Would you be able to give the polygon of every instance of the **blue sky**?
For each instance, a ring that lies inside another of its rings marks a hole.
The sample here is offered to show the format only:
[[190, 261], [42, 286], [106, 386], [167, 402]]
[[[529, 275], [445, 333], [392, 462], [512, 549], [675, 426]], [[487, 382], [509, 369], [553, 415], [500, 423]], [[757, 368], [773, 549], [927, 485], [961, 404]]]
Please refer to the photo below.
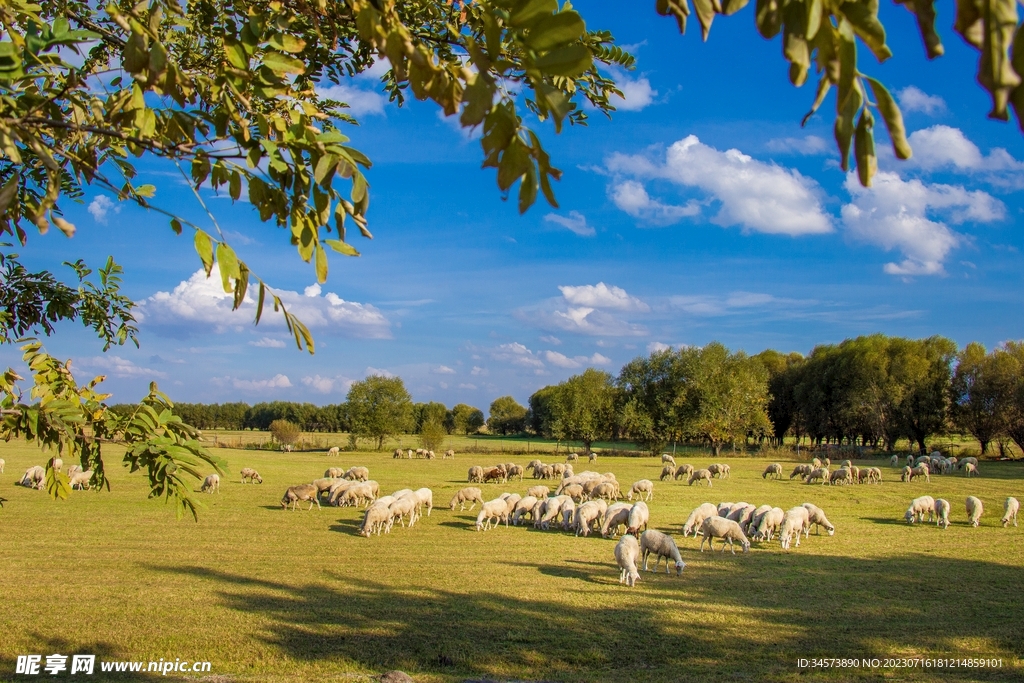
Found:
[[[349, 131], [355, 145], [371, 157], [371, 241], [351, 237], [364, 256], [332, 259], [328, 284], [315, 288], [312, 267], [300, 261], [283, 230], [261, 224], [248, 205], [210, 197], [210, 203], [239, 254], [291, 302], [318, 340], [316, 356], [299, 353], [273, 317], [253, 328], [251, 310], [231, 314], [218, 282], [202, 278], [190, 238], [174, 236], [164, 219], [90, 192], [81, 206], [66, 207], [79, 233], [70, 241], [54, 230], [19, 250], [29, 267], [52, 267], [81, 256], [96, 267], [111, 253], [125, 268], [125, 290], [141, 304], [141, 349], [119, 348], [107, 352], [86, 332], [68, 325], [46, 344], [52, 353], [73, 358], [80, 378], [104, 373], [116, 400], [136, 400], [153, 378], [178, 401], [283, 400], [342, 402], [350, 383], [376, 371], [400, 375], [416, 401], [468, 402], [484, 409], [496, 396], [511, 394], [523, 403], [534, 390], [594, 366], [616, 374], [623, 363], [662, 345], [703, 344], [714, 339], [754, 354], [766, 348], [807, 353], [814, 345], [875, 332], [916, 337], [943, 334], [962, 344], [976, 339], [989, 346], [1022, 336], [1021, 189], [1024, 185], [1024, 141], [1016, 124], [989, 121], [989, 97], [975, 82], [977, 54], [952, 32], [952, 5], [938, 7], [947, 56], [928, 63], [911, 14], [898, 7], [881, 7], [895, 57], [881, 66], [862, 48], [859, 68], [889, 85], [902, 104], [916, 157], [896, 162], [879, 125], [880, 173], [871, 191], [842, 174], [831, 135], [833, 95], [804, 129], [799, 124], [814, 97], [815, 76], [801, 90], [790, 87], [779, 41], [763, 41], [753, 27], [752, 6], [715, 22], [708, 43], [701, 43], [696, 20], [685, 37], [645, 4], [625, 13], [618, 4], [585, 2], [577, 5], [591, 28], [611, 27], [620, 43], [634, 46], [638, 69], [623, 76], [627, 100], [610, 121], [596, 114], [588, 127], [545, 133], [545, 144], [564, 176], [556, 188], [560, 209], [538, 204], [523, 217], [498, 195], [493, 170], [480, 170], [480, 143], [438, 116], [436, 107], [415, 102], [400, 111], [377, 94], [373, 77], [356, 78], [335, 95], [352, 103], [361, 125]], [[206, 220], [187, 188], [165, 169], [149, 169], [160, 200], [202, 223]], [[17, 351], [0, 348], [0, 362], [15, 364]]]

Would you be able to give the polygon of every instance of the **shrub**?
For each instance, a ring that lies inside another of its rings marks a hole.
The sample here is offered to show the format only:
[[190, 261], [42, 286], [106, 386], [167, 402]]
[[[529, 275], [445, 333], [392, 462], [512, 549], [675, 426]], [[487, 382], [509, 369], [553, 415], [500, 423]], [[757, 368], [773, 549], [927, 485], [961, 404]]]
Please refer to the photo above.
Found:
[[287, 420], [281, 419], [276, 419], [270, 425], [270, 430], [273, 437], [278, 443], [288, 445], [293, 444], [299, 439], [301, 432], [299, 426]]

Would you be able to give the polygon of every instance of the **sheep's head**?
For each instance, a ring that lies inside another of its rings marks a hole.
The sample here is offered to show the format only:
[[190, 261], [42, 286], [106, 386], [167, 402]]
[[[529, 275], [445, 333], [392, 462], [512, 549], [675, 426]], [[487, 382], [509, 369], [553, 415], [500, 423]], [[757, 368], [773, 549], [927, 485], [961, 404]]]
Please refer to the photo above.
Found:
[[830, 526], [826, 528], [829, 536], [834, 536], [835, 530], [834, 526]]
[[675, 563], [675, 564], [677, 575], [677, 576], [680, 575], [685, 567], [685, 563], [683, 561], [679, 561]]
[[914, 524], [915, 514], [912, 508], [908, 508], [905, 514], [905, 520], [910, 524]]
[[742, 543], [743, 552], [749, 552], [751, 544], [750, 544], [749, 540], [744, 539]]
[[261, 479], [260, 475], [256, 474], [253, 478], [256, 482], [257, 483], [262, 484], [263, 482], [262, 477]]

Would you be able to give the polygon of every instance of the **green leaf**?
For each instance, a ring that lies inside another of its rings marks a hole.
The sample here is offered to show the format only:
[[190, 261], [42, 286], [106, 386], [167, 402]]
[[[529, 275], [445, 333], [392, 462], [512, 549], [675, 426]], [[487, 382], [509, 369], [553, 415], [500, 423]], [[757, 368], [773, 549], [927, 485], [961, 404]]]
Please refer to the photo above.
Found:
[[178, 235], [182, 234], [183, 228], [181, 222], [177, 218], [173, 218], [170, 222], [173, 231]]
[[207, 276], [211, 274], [214, 261], [213, 256], [213, 244], [209, 235], [201, 230], [196, 230], [194, 241], [194, 246], [203, 263]]
[[263, 64], [280, 77], [289, 74], [301, 74], [305, 72], [306, 66], [304, 62], [298, 59], [291, 57], [279, 52], [268, 52], [264, 55]]
[[316, 244], [315, 249], [315, 255], [314, 264], [318, 283], [322, 284], [327, 281], [328, 273], [328, 261], [326, 252], [320, 244]]
[[509, 25], [518, 27], [523, 26], [543, 14], [548, 14], [558, 11], [558, 5], [557, 0], [520, 0], [517, 5], [510, 13]]
[[782, 13], [777, 0], [757, 0], [755, 14], [755, 19], [758, 30], [762, 37], [769, 40], [774, 38], [780, 31], [782, 27]]
[[839, 10], [849, 21], [856, 33], [872, 51], [880, 62], [886, 61], [893, 54], [886, 44], [886, 34], [883, 26], [878, 18], [878, 0], [860, 0], [856, 2], [846, 2], [839, 5]]
[[238, 279], [240, 275], [238, 260], [236, 255], [228, 244], [221, 242], [217, 244], [216, 255], [225, 293], [232, 293], [233, 289], [228, 278]]
[[20, 179], [20, 174], [16, 170], [0, 190], [0, 215], [6, 213], [17, 193]]
[[841, 167], [843, 171], [849, 171], [849, 160], [850, 146], [854, 131], [854, 119], [861, 106], [863, 100], [859, 88], [855, 83], [851, 90], [851, 95], [847, 98], [846, 105], [836, 118], [834, 129], [835, 138], [841, 155]]
[[238, 42], [229, 38], [224, 38], [224, 44], [225, 56], [233, 67], [243, 70], [248, 70], [249, 66], [249, 58], [243, 46]]
[[571, 77], [578, 76], [590, 68], [592, 64], [592, 56], [588, 48], [582, 45], [573, 45], [551, 50], [533, 62], [542, 72], [549, 75]]
[[893, 147], [895, 155], [902, 160], [910, 159], [912, 155], [912, 150], [906, 138], [906, 131], [900, 109], [888, 90], [878, 81], [869, 77], [865, 77], [871, 88], [878, 108], [886, 125]]
[[539, 52], [545, 51], [564, 44], [572, 42], [579, 38], [586, 30], [585, 22], [577, 12], [569, 10], [545, 17], [531, 26], [525, 42], [533, 49]]
[[857, 125], [854, 145], [857, 162], [858, 176], [862, 186], [870, 188], [873, 177], [877, 171], [877, 162], [873, 131], [874, 120], [869, 108], [865, 107], [862, 111]]
[[266, 288], [264, 283], [261, 280], [259, 284], [257, 306], [255, 317], [255, 324], [258, 325], [264, 308]]
[[896, 0], [897, 3], [902, 4], [915, 15], [921, 37], [925, 45], [927, 57], [932, 59], [944, 55], [944, 48], [935, 27], [936, 14], [934, 4], [936, 0]]
[[804, 117], [801, 122], [802, 127], [806, 125], [809, 120], [818, 109], [831, 89], [832, 83], [825, 73], [820, 79], [815, 99], [809, 112]]
[[156, 187], [150, 184], [146, 184], [136, 188], [135, 193], [140, 196], [148, 198], [155, 196], [156, 192]]
[[344, 241], [332, 239], [326, 239], [322, 242], [330, 247], [335, 251], [344, 255], [357, 257], [361, 255], [354, 247]]
[[241, 177], [238, 171], [232, 171], [229, 182], [229, 193], [232, 199], [237, 201], [240, 197], [241, 191]]

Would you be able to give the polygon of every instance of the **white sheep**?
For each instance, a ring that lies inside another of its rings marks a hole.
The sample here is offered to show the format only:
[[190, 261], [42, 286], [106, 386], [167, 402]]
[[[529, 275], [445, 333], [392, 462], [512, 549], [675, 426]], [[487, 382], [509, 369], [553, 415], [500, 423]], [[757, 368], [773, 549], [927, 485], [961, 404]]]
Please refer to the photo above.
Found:
[[780, 531], [785, 519], [785, 513], [780, 507], [773, 507], [761, 517], [752, 535], [755, 540], [762, 540], [768, 542], [772, 541], [772, 536]]
[[4, 471], [5, 465], [5, 460], [1, 458], [0, 459], [0, 473], [1, 475]]
[[898, 455], [892, 455], [890, 459], [890, 466], [894, 468], [898, 468], [900, 460]]
[[416, 490], [414, 494], [420, 505], [427, 509], [427, 516], [429, 517], [432, 511], [433, 504], [432, 501], [432, 490], [424, 487]]
[[578, 462], [579, 458], [578, 454], [576, 453], [569, 453], [566, 457], [566, 461], [567, 463], [572, 462]]
[[794, 468], [789, 478], [791, 480], [799, 475], [803, 479], [815, 469], [813, 465], [807, 464], [797, 464]]
[[661, 463], [668, 463], [674, 466], [676, 465], [676, 463], [673, 456], [666, 453], [661, 455]]
[[788, 550], [795, 536], [795, 546], [799, 548], [801, 532], [808, 536], [810, 527], [808, 510], [802, 506], [792, 508], [785, 513], [781, 528], [779, 532], [780, 543], [783, 549]]
[[805, 503], [801, 506], [808, 510], [809, 524], [814, 525], [816, 534], [820, 533], [819, 528], [821, 527], [825, 528], [829, 536], [833, 536], [835, 532], [835, 527], [830, 523], [822, 509], [811, 503]]
[[765, 514], [771, 511], [772, 505], [763, 505], [756, 508], [752, 514], [746, 519], [745, 523], [741, 523], [741, 527], [746, 535], [753, 540], [757, 540], [752, 538], [753, 534], [761, 522]]
[[201, 492], [206, 493], [214, 493], [219, 492], [220, 478], [216, 473], [209, 475], [205, 478], [201, 487]]
[[442, 459], [455, 459], [455, 451], [452, 449], [446, 449], [448, 450], [444, 451]]
[[369, 538], [375, 531], [379, 537], [382, 530], [386, 529], [392, 518], [388, 504], [375, 503], [368, 507], [365, 513], [363, 521], [358, 534]]
[[367, 481], [369, 477], [369, 470], [365, 467], [351, 467], [344, 473], [343, 478], [358, 481]]
[[726, 518], [737, 522], [743, 529], [748, 524], [756, 508], [754, 505], [746, 503], [736, 504], [729, 512]]
[[515, 476], [519, 476], [520, 481], [522, 481], [524, 474], [524, 470], [523, 466], [514, 463], [510, 463], [507, 467], [507, 479], [510, 480]]
[[649, 509], [645, 502], [641, 501], [637, 501], [632, 507], [628, 518], [627, 529], [627, 533], [631, 534], [638, 537], [640, 533], [640, 528], [647, 529], [650, 517]]
[[686, 521], [683, 527], [683, 534], [684, 538], [691, 534], [696, 536], [703, 522], [707, 517], [714, 516], [718, 516], [718, 512], [717, 507], [710, 503], [703, 503], [692, 511]]
[[621, 497], [618, 484], [613, 482], [602, 482], [593, 488], [590, 495], [592, 499], [605, 499], [611, 502]]
[[781, 480], [783, 473], [782, 465], [778, 463], [773, 463], [768, 465], [762, 475], [763, 480], [770, 477]]
[[909, 467], [913, 467], [914, 465], [914, 457], [911, 453], [906, 456], [906, 466]]
[[404, 451], [400, 448], [396, 448], [393, 452], [393, 459], [400, 459], [404, 456]]
[[525, 515], [530, 513], [531, 519], [535, 519], [533, 511], [540, 499], [535, 496], [527, 495], [517, 502], [513, 511], [512, 524], [518, 526]]
[[330, 448], [327, 452], [327, 456], [339, 456], [340, 454], [340, 448], [336, 446]]
[[63, 463], [62, 459], [58, 457], [54, 457], [52, 460], [51, 465], [54, 471], [59, 472], [63, 469]]
[[923, 522], [925, 513], [929, 516], [929, 521], [932, 521], [935, 511], [935, 500], [930, 496], [921, 496], [913, 500], [905, 513], [905, 520], [910, 524], [917, 522]]
[[966, 500], [966, 509], [969, 522], [972, 527], [978, 527], [980, 523], [980, 519], [983, 513], [983, 505], [981, 500], [974, 496], [969, 496]]
[[542, 500], [537, 514], [534, 518], [534, 528], [539, 528], [543, 530], [548, 530], [551, 524], [558, 516], [561, 510], [561, 506], [564, 499], [560, 497], [553, 497]]
[[345, 471], [343, 468], [335, 467], [329, 467], [325, 472], [323, 476], [325, 478], [329, 478], [336, 479], [344, 477]]
[[688, 485], [693, 485], [694, 482], [701, 482], [706, 481], [709, 488], [712, 486], [712, 474], [709, 469], [702, 469], [692, 472], [688, 481]]
[[634, 483], [627, 495], [627, 500], [632, 500], [633, 494], [637, 494], [638, 499], [642, 498], [642, 494], [647, 494], [642, 500], [650, 501], [653, 497], [653, 482], [647, 479], [641, 479]]
[[719, 538], [723, 540], [722, 553], [725, 549], [726, 540], [733, 555], [735, 554], [734, 541], [740, 543], [744, 552], [749, 552], [750, 543], [740, 527], [735, 521], [716, 516], [705, 519], [701, 528], [703, 536], [700, 547], [702, 553], [705, 541], [713, 552], [713, 538]]
[[508, 527], [509, 514], [508, 508], [504, 500], [499, 498], [483, 503], [481, 510], [477, 517], [475, 527], [476, 531], [489, 530], [492, 526], [492, 520], [495, 521], [494, 526], [499, 526], [503, 520]]
[[[656, 530], [650, 529], [643, 532], [640, 538], [640, 546], [643, 562], [643, 571], [653, 571], [657, 573], [658, 565], [663, 557], [666, 562], [666, 574], [670, 574], [669, 560], [673, 560], [678, 576], [684, 570], [685, 564], [681, 558], [680, 552], [674, 540], [668, 535]], [[656, 558], [656, 563], [653, 570], [648, 569], [648, 560], [652, 553]]]
[[341, 496], [350, 488], [358, 483], [350, 480], [341, 479], [331, 486], [328, 493], [328, 500], [331, 505], [335, 506], [339, 506], [342, 504], [340, 500]]
[[628, 587], [633, 587], [636, 581], [640, 579], [637, 563], [640, 557], [640, 547], [636, 538], [627, 534], [621, 537], [614, 550], [614, 554], [618, 565], [620, 569], [620, 583], [626, 583]]
[[977, 466], [971, 463], [965, 463], [963, 470], [965, 477], [977, 476]]
[[71, 489], [77, 488], [81, 490], [85, 490], [90, 488], [90, 484], [93, 474], [92, 470], [78, 471], [70, 477], [69, 484]]
[[539, 486], [534, 486], [527, 489], [527, 495], [537, 497], [535, 498], [542, 499], [547, 497], [550, 493], [550, 488], [546, 486], [537, 485]]
[[825, 467], [819, 467], [814, 469], [806, 476], [806, 484], [813, 484], [816, 480], [820, 480], [823, 486], [824, 485], [829, 483], [829, 470]]
[[829, 479], [829, 485], [842, 485], [850, 483], [852, 480], [852, 474], [851, 470], [845, 467], [841, 467], [841, 468], [831, 473]]
[[593, 500], [582, 504], [576, 508], [574, 523], [576, 535], [588, 536], [594, 522], [600, 519], [603, 514], [607, 511], [608, 506], [606, 501], [600, 500]]
[[1017, 528], [1017, 516], [1020, 505], [1018, 500], [1013, 497], [1007, 497], [1004, 503], [1004, 514], [1001, 520], [1004, 529], [1012, 521], [1013, 525]]
[[312, 509], [314, 503], [320, 510], [320, 505], [318, 497], [318, 491], [317, 487], [311, 484], [303, 484], [290, 487], [286, 490], [281, 502], [282, 508], [286, 509], [290, 505], [293, 511], [297, 508], [297, 503], [301, 501], [310, 501], [310, 505], [307, 511]]
[[401, 489], [396, 491], [391, 494], [393, 498], [401, 498], [413, 494], [413, 490], [408, 488], [404, 488], [406, 489]]
[[562, 524], [562, 529], [568, 531], [572, 526], [575, 515], [576, 503], [570, 498], [563, 502], [560, 513], [563, 519]]
[[343, 506], [364, 504], [368, 507], [377, 497], [377, 493], [369, 482], [360, 482], [352, 485], [344, 491], [339, 498], [339, 506]]
[[388, 508], [390, 516], [388, 526], [391, 527], [396, 519], [404, 528], [406, 519], [408, 517], [410, 529], [414, 524], [416, 519], [416, 511], [419, 506], [418, 500], [413, 494], [396, 499], [390, 503]]
[[930, 482], [930, 470], [927, 464], [921, 463], [912, 468], [909, 479], [911, 482], [915, 476], [916, 477], [925, 476], [926, 481]]
[[961, 469], [968, 463], [972, 464], [976, 467], [978, 466], [979, 462], [976, 457], [966, 457], [959, 460], [957, 464], [957, 469]]
[[[727, 517], [732, 510], [737, 504], [733, 502], [720, 502], [717, 507], [717, 515], [723, 517]], [[743, 502], [742, 505], [744, 505], [747, 503]]]
[[19, 485], [40, 490], [44, 488], [45, 484], [45, 469], [40, 466], [32, 466], [26, 470], [23, 476], [18, 483]]
[[935, 500], [934, 511], [936, 519], [936, 525], [944, 529], [948, 528], [949, 524], [949, 516], [951, 507], [949, 502], [941, 498]]
[[617, 536], [618, 526], [628, 526], [629, 517], [632, 506], [627, 503], [616, 503], [608, 507], [603, 516], [603, 521], [601, 525], [601, 534], [604, 538]]
[[660, 474], [659, 479], [662, 481], [675, 478], [676, 468], [672, 465], [664, 465]]
[[813, 457], [811, 463], [811, 468], [812, 470], [821, 467], [822, 463], [820, 459], [816, 457]]
[[590, 452], [588, 455], [588, 461], [591, 463], [596, 463], [598, 458], [596, 452]]
[[241, 484], [250, 483], [256, 483], [263, 484], [262, 479], [258, 472], [255, 469], [246, 467], [242, 469], [240, 473], [241, 475]]
[[468, 469], [468, 475], [467, 479], [469, 483], [483, 483], [484, 471], [483, 467], [479, 466], [473, 466]]
[[694, 468], [692, 464], [683, 464], [679, 465], [675, 472], [674, 477], [677, 480], [685, 478], [689, 478], [694, 472]]

